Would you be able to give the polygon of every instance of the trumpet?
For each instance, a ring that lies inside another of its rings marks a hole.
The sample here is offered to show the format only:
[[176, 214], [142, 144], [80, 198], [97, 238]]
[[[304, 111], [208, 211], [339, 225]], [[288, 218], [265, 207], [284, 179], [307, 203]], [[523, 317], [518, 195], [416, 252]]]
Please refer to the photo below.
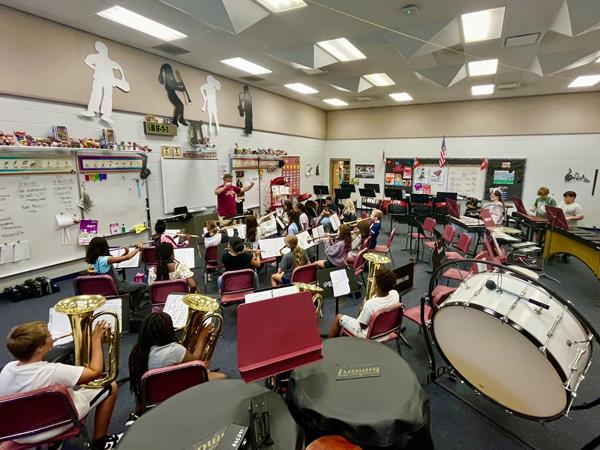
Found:
[[104, 365], [104, 370], [101, 378], [92, 381], [84, 386], [90, 388], [97, 388], [105, 386], [115, 380], [118, 374], [120, 341], [119, 330], [119, 318], [115, 313], [107, 311], [94, 314], [94, 310], [106, 304], [106, 298], [99, 295], [80, 295], [67, 298], [60, 301], [54, 307], [55, 311], [67, 315], [72, 329], [74, 348], [74, 366], [87, 366], [91, 359], [91, 347], [92, 325], [97, 318], [105, 315], [112, 316], [114, 320], [114, 328], [108, 335], [109, 346], [108, 351], [108, 359]]
[[198, 341], [199, 336], [203, 335], [204, 337], [200, 345], [202, 345], [202, 351], [200, 355], [200, 360], [204, 361], [208, 368], [224, 323], [223, 317], [219, 312], [219, 304], [215, 299], [205, 296], [197, 294], [188, 294], [183, 296], [183, 303], [188, 306], [188, 316], [180, 343], [191, 353], [195, 352], [195, 347]]

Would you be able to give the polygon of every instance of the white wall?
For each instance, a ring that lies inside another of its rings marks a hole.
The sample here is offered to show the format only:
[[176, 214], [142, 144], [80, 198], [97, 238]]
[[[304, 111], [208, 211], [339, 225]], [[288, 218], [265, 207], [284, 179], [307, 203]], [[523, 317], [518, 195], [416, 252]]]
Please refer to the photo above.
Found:
[[[501, 136], [446, 138], [446, 145], [449, 158], [527, 158], [523, 197], [526, 206], [532, 204], [535, 198], [537, 189], [541, 186], [547, 186], [559, 204], [562, 199], [562, 193], [566, 190], [572, 190], [578, 193], [577, 200], [585, 209], [585, 218], [580, 224], [584, 226], [600, 225], [600, 179], [597, 184], [595, 196], [591, 196], [594, 173], [595, 169], [600, 169], [600, 134], [577, 134], [569, 135]], [[326, 159], [340, 157], [351, 158], [351, 176], [354, 176], [354, 164], [376, 164], [376, 180], [360, 179], [361, 185], [365, 182], [379, 182], [383, 187], [384, 171], [383, 150], [386, 157], [427, 158], [439, 158], [441, 138], [377, 139], [353, 140], [330, 140], [326, 142]], [[590, 179], [590, 183], [576, 182], [564, 183], [564, 177], [569, 167]], [[329, 170], [329, 164], [323, 164], [324, 172]], [[324, 177], [328, 180], [328, 172]]]
[[[106, 127], [96, 119], [90, 120], [77, 116], [83, 107], [51, 102], [0, 95], [0, 131], [11, 133], [15, 131], [24, 131], [33, 136], [51, 136], [51, 125], [63, 125], [67, 127], [70, 136], [75, 138], [88, 137], [100, 138], [102, 129]], [[290, 156], [301, 156], [301, 191], [312, 192], [312, 184], [322, 184], [323, 175], [306, 178], [304, 167], [309, 163], [315, 165], [323, 160], [324, 140], [261, 132], [254, 132], [250, 137], [246, 137], [241, 129], [225, 127], [221, 127], [219, 136], [210, 140], [215, 144], [220, 162], [227, 162], [236, 142], [242, 147], [257, 148], [277, 148], [286, 150]], [[143, 132], [143, 115], [130, 113], [116, 112], [113, 115], [115, 122], [113, 126], [117, 141], [128, 141], [150, 145], [153, 151], [149, 155], [148, 166], [152, 173], [148, 181], [151, 219], [153, 221], [164, 216], [160, 161], [160, 146], [165, 145], [181, 145], [184, 149], [190, 148], [187, 142], [187, 128], [180, 126], [179, 135], [173, 138], [154, 137], [146, 136]], [[85, 265], [79, 262], [58, 266], [42, 272], [48, 276], [58, 276], [84, 269]], [[23, 276], [7, 278], [0, 281], [0, 287], [14, 283], [18, 280], [29, 278], [34, 274], [30, 273]], [[126, 241], [132, 237], [124, 237]]]

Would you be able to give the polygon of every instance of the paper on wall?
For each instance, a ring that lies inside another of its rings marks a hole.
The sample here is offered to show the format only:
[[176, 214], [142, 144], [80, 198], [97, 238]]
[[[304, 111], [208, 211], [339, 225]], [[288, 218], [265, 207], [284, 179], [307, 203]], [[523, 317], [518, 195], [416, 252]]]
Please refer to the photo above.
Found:
[[184, 248], [180, 248], [174, 249], [174, 255], [175, 259], [181, 263], [184, 263], [190, 269], [195, 267], [195, 247], [186, 247]]
[[23, 260], [30, 259], [30, 244], [28, 240], [21, 240], [14, 244], [14, 262]]
[[172, 319], [174, 328], [179, 329], [183, 328], [186, 324], [188, 317], [189, 309], [187, 305], [183, 302], [183, 294], [169, 294], [167, 298], [166, 302], [163, 308], [163, 312], [167, 313]]
[[[129, 268], [135, 268], [139, 267], [140, 261], [141, 252], [138, 253], [128, 260], [113, 264], [114, 267], [118, 269]], [[109, 251], [112, 256], [121, 256], [125, 254], [125, 248], [116, 248]], [[136, 247], [129, 247], [129, 251], [130, 253], [135, 250]]]
[[345, 269], [341, 269], [334, 271], [330, 272], [330, 276], [332, 283], [333, 293], [334, 297], [342, 296], [350, 293], [350, 286], [348, 277]]
[[14, 243], [7, 243], [9, 244], [5, 244], [0, 247], [0, 264], [12, 263], [15, 261], [14, 256]]

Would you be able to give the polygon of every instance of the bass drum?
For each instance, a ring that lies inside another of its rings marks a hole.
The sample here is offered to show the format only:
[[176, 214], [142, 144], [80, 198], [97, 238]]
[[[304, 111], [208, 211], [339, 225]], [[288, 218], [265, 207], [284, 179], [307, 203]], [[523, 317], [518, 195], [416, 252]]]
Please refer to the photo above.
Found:
[[[563, 304], [542, 287], [513, 275], [496, 272], [488, 272], [472, 275], [441, 305], [432, 318], [433, 337], [443, 357], [467, 383], [477, 390], [515, 414], [534, 420], [553, 420], [568, 412], [591, 361], [593, 334], [570, 310], [572, 305]], [[532, 303], [529, 299], [548, 306], [547, 310]]]

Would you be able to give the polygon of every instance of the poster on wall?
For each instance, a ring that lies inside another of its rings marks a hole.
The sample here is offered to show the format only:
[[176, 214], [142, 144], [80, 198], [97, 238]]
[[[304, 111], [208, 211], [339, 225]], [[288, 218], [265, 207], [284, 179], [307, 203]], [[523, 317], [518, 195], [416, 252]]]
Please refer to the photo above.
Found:
[[356, 164], [355, 167], [355, 178], [368, 178], [372, 179], [375, 178], [375, 165], [369, 164]]
[[430, 182], [431, 176], [431, 168], [422, 166], [414, 168], [413, 192], [417, 193], [426, 194], [431, 194], [431, 186]]
[[392, 158], [386, 158], [385, 163], [385, 185], [389, 186], [406, 187], [412, 187], [412, 179], [414, 159]]
[[444, 173], [446, 169], [447, 168], [438, 168], [440, 167], [436, 168], [431, 171], [430, 182], [432, 184], [440, 184], [440, 185], [444, 183]]
[[290, 156], [283, 158], [284, 162], [282, 169], [282, 174], [289, 188], [291, 195], [300, 195], [300, 157], [288, 157]]
[[515, 178], [515, 172], [507, 170], [494, 170], [493, 177], [493, 184], [505, 185], [514, 184]]
[[171, 123], [177, 126], [180, 124], [186, 126], [188, 125], [184, 118], [184, 104], [178, 96], [177, 92], [181, 92], [185, 94], [184, 99], [187, 103], [191, 103], [191, 99], [178, 69], [174, 71], [170, 64], [165, 63], [160, 68], [158, 79], [159, 83], [163, 85], [168, 97], [174, 108], [173, 118], [171, 119]]

